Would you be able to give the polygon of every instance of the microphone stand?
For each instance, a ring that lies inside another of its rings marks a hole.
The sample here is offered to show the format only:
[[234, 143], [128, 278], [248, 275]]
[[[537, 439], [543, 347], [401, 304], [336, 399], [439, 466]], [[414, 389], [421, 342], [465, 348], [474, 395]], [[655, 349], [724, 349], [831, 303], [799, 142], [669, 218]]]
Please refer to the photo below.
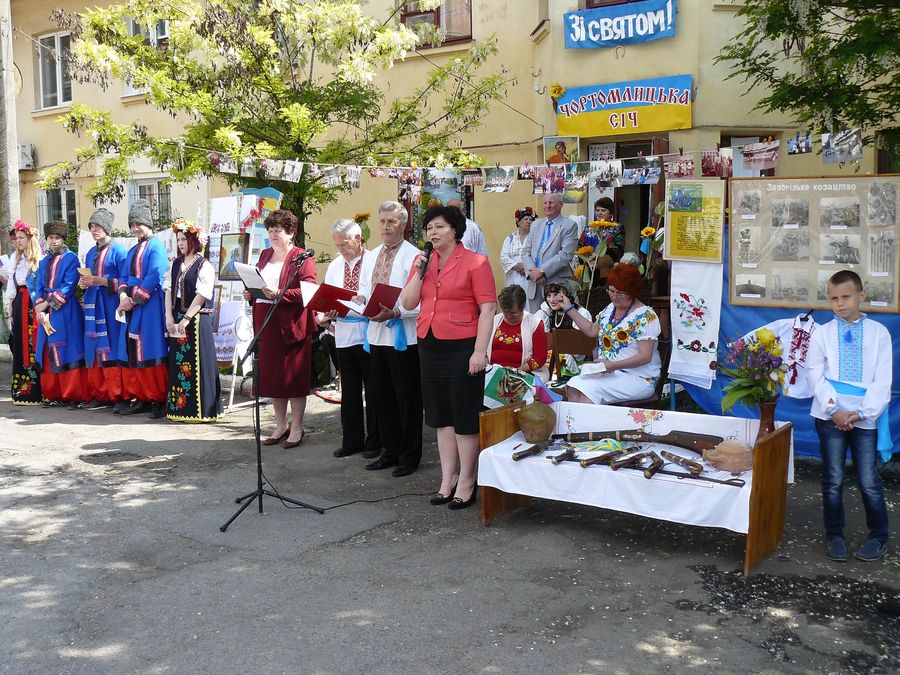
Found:
[[284, 294], [293, 282], [303, 261], [302, 260], [295, 263], [287, 282], [276, 297], [266, 314], [259, 330], [254, 336], [245, 353], [237, 365], [242, 365], [251, 353], [252, 357], [252, 378], [254, 393], [254, 426], [256, 446], [257, 478], [257, 488], [253, 492], [235, 499], [235, 503], [241, 504], [240, 508], [236, 511], [226, 523], [219, 528], [221, 532], [225, 532], [232, 522], [251, 504], [258, 499], [259, 503], [259, 513], [263, 515], [263, 496], [266, 495], [278, 499], [282, 502], [313, 510], [320, 514], [324, 514], [324, 509], [278, 494], [265, 488], [262, 466], [262, 453], [260, 407], [260, 396], [258, 383], [259, 361], [259, 341], [273, 315], [282, 301]]

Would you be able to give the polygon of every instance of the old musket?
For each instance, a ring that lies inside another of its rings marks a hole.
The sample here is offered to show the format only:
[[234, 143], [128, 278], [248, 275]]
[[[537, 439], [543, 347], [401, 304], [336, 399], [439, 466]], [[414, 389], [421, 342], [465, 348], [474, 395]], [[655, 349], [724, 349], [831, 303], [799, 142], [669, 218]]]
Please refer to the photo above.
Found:
[[618, 459], [613, 460], [608, 464], [611, 470], [616, 471], [620, 468], [630, 467], [641, 468], [636, 466], [646, 457], [650, 455], [650, 451], [646, 451], [631, 455]]
[[[662, 468], [658, 468], [653, 475], [661, 474], [682, 479], [696, 480], [731, 486], [740, 488], [745, 486], [746, 482], [742, 479], [738, 478], [733, 478], [724, 480], [682, 472], [669, 470]], [[643, 471], [645, 478], [650, 467], [635, 466], [631, 464], [625, 464], [620, 467], [637, 471]], [[626, 460], [631, 458], [625, 458]]]
[[574, 445], [567, 445], [565, 450], [558, 455], [552, 456], [548, 459], [555, 465], [557, 465], [564, 461], [575, 461], [577, 449]]
[[544, 442], [535, 444], [523, 450], [513, 453], [511, 457], [513, 461], [519, 461], [524, 458], [541, 454], [547, 450], [557, 445], [557, 441], [549, 440]]
[[719, 436], [674, 430], [664, 435], [658, 435], [648, 434], [639, 430], [615, 430], [613, 431], [585, 432], [578, 432], [563, 434], [554, 434], [550, 438], [571, 442], [585, 442], [613, 438], [620, 441], [631, 441], [643, 443], [655, 443], [671, 445], [692, 451], [701, 454], [705, 450], [710, 450], [725, 439]]
[[650, 479], [659, 471], [663, 468], [665, 461], [655, 452], [651, 451], [649, 455], [651, 462], [649, 466], [643, 470], [644, 476], [646, 479]]
[[602, 464], [607, 464], [618, 456], [620, 456], [629, 451], [623, 448], [624, 449], [617, 449], [592, 457], [580, 460], [578, 461], [581, 467], [586, 468], [593, 465]]
[[684, 468], [688, 469], [691, 475], [698, 476], [703, 472], [703, 466], [699, 463], [667, 451], [661, 451], [662, 457], [667, 460]]

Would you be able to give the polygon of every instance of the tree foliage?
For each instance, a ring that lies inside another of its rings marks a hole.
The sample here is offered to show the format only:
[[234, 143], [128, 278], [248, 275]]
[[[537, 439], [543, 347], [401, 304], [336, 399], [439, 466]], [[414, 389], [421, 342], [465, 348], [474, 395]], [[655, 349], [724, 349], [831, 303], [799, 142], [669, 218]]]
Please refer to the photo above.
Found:
[[[142, 122], [116, 123], [108, 112], [75, 103], [61, 120], [67, 130], [88, 140], [71, 159], [48, 168], [43, 174], [41, 187], [52, 187], [101, 159], [102, 169], [88, 192], [93, 201], [121, 201], [134, 157], [148, 157], [180, 183], [212, 172], [208, 150], [222, 151], [240, 160], [247, 156], [296, 159], [307, 163], [373, 165], [478, 165], [478, 158], [454, 146], [459, 134], [479, 126], [493, 102], [503, 97], [504, 71], [478, 74], [497, 51], [495, 40], [483, 40], [431, 70], [422, 85], [390, 97], [378, 86], [377, 76], [422, 44], [436, 44], [442, 37], [432, 29], [414, 33], [398, 21], [402, 2], [395, 1], [390, 15], [380, 20], [364, 13], [363, 0], [320, 0], [303, 4], [294, 0], [192, 0], [132, 0], [77, 15], [56, 11], [54, 20], [73, 34], [70, 70], [75, 79], [98, 83], [105, 88], [127, 82], [145, 92], [146, 102], [181, 121], [183, 133], [173, 138], [154, 137]], [[305, 168], [300, 182], [277, 185], [285, 194], [285, 205], [304, 217], [336, 199], [339, 188], [328, 188]], [[146, 27], [168, 20], [168, 38], [159, 42], [130, 30], [129, 20]], [[260, 187], [268, 181], [223, 174], [232, 186]], [[439, 5], [441, 0], [422, 0], [425, 7]]]
[[791, 113], [797, 121], [818, 132], [838, 131], [843, 125], [863, 127], [867, 143], [875, 131], [887, 131], [886, 137], [896, 136], [900, 106], [900, 7], [896, 0], [747, 0], [736, 16], [745, 22], [745, 27], [721, 52], [717, 60], [733, 66], [731, 77], [740, 77], [750, 85], [750, 92], [758, 88], [765, 93], [757, 107], [764, 110]]

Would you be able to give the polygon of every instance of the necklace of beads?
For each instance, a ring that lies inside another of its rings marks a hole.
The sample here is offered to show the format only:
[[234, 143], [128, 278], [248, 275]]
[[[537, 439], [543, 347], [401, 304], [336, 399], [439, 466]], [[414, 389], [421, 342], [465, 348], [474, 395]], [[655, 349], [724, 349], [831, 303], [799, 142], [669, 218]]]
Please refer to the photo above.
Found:
[[615, 320], [615, 307], [613, 311], [610, 316], [610, 320], [608, 324], [610, 329], [614, 328], [618, 325], [628, 316], [632, 309], [635, 303], [636, 299], [634, 298], [622, 316]]

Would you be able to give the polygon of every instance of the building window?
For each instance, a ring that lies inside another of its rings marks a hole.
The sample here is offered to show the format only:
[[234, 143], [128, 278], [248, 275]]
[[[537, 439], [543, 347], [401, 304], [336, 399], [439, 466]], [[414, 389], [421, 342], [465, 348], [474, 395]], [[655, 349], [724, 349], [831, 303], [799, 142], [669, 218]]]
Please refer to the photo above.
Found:
[[149, 202], [154, 222], [166, 227], [172, 219], [171, 198], [171, 186], [165, 183], [163, 179], [135, 181], [129, 196], [129, 202], [133, 203], [136, 199], [144, 199]]
[[623, 4], [627, 4], [631, 2], [640, 1], [638, 0], [585, 0], [585, 9], [597, 8], [606, 6]]
[[156, 22], [155, 26], [151, 29], [146, 28], [136, 22], [132, 19], [128, 19], [129, 34], [133, 37], [140, 35], [144, 37], [146, 45], [160, 46], [164, 45], [169, 36], [169, 27], [168, 20], [163, 19]]
[[38, 38], [37, 63], [37, 100], [39, 109], [50, 108], [70, 103], [72, 99], [72, 88], [67, 66], [70, 46], [70, 35], [66, 33], [56, 33]]
[[39, 201], [38, 206], [39, 220], [41, 224], [51, 221], [60, 220], [77, 226], [75, 190], [72, 186], [48, 190], [42, 190], [39, 194]]
[[414, 29], [417, 24], [425, 23], [433, 25], [443, 30], [446, 36], [444, 44], [449, 44], [471, 40], [472, 35], [471, 27], [472, 25], [470, 0], [445, 0], [438, 9], [426, 12], [421, 10], [418, 1], [405, 3], [401, 13], [401, 22], [409, 28]]

